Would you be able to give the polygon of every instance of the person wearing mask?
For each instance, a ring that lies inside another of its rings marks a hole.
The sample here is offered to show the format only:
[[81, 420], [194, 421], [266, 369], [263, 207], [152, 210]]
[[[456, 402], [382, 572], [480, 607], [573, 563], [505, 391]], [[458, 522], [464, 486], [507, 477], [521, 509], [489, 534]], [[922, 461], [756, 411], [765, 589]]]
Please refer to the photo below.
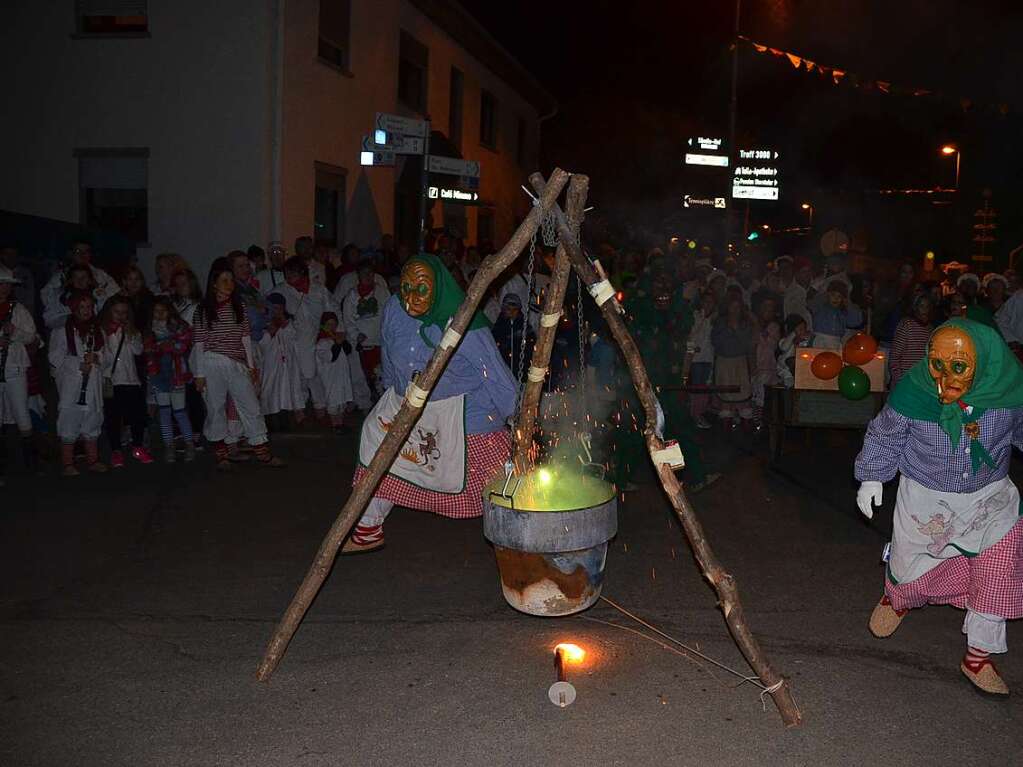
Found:
[[384, 306], [390, 296], [389, 291], [380, 285], [372, 261], [366, 260], [359, 266], [357, 284], [344, 299], [342, 310], [342, 319], [345, 335], [359, 356], [360, 364], [372, 392], [379, 394], [376, 384], [381, 360], [381, 325]]
[[[317, 420], [322, 424], [329, 424], [326, 409], [325, 392], [317, 375], [315, 356], [315, 346], [320, 328], [320, 319], [325, 312], [337, 313], [338, 309], [334, 299], [323, 286], [311, 283], [307, 265], [300, 257], [294, 256], [285, 263], [285, 284], [274, 291], [283, 296], [286, 302], [286, 312], [294, 317], [296, 336], [296, 346], [304, 395], [311, 399]], [[304, 410], [304, 400], [299, 410]]]
[[95, 310], [99, 311], [107, 300], [119, 292], [120, 286], [108, 273], [93, 264], [93, 250], [87, 242], [75, 240], [69, 253], [67, 267], [59, 271], [45, 284], [40, 293], [40, 298], [43, 305], [45, 325], [52, 330], [63, 326], [69, 314], [64, 302], [72, 290], [82, 290], [78, 284], [69, 284], [73, 274], [87, 270], [95, 305]]
[[35, 473], [38, 465], [29, 406], [27, 374], [31, 365], [31, 359], [27, 349], [36, 339], [36, 326], [30, 310], [16, 299], [15, 290], [19, 283], [11, 269], [5, 265], [0, 267], [0, 487], [3, 487], [6, 467], [6, 427], [12, 424], [17, 427], [21, 440], [22, 452], [25, 464], [30, 473]]
[[272, 241], [268, 250], [268, 257], [269, 263], [267, 267], [259, 271], [255, 275], [259, 290], [265, 295], [269, 293], [285, 283], [283, 268], [287, 255], [285, 247], [278, 241]]

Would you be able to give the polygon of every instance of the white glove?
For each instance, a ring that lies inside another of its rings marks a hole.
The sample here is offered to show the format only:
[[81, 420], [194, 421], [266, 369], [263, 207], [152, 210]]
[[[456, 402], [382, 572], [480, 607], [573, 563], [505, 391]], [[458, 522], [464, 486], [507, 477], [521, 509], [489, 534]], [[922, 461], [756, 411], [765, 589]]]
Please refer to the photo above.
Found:
[[880, 506], [882, 504], [883, 486], [882, 482], [872, 481], [863, 481], [860, 485], [856, 498], [858, 507], [862, 514], [869, 520], [873, 518], [873, 510], [872, 505]]

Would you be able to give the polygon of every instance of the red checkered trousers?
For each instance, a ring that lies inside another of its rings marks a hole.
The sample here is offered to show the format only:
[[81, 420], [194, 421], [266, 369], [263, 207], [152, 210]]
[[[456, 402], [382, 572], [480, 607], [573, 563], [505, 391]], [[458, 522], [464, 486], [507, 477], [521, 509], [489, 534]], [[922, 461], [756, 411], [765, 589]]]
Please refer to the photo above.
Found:
[[959, 556], [946, 560], [916, 580], [895, 585], [886, 579], [885, 592], [895, 610], [905, 610], [929, 604], [949, 605], [1010, 619], [1023, 618], [1023, 520], [1019, 520], [999, 542], [974, 557]]
[[[406, 508], [433, 512], [446, 517], [461, 519], [482, 516], [482, 493], [486, 485], [501, 472], [510, 454], [510, 438], [505, 430], [484, 434], [466, 434], [468, 470], [465, 489], [460, 494], [444, 494], [423, 489], [406, 482], [390, 474], [385, 475], [374, 495]], [[359, 483], [367, 473], [361, 465], [357, 470], [353, 479], [353, 486]]]

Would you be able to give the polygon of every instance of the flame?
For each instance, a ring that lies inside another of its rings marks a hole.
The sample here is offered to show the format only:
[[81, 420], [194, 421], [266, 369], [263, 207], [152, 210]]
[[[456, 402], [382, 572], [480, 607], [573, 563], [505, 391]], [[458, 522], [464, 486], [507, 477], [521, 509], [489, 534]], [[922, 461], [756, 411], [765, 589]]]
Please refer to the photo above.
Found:
[[564, 660], [570, 662], [577, 663], [582, 662], [587, 653], [578, 645], [571, 643], [559, 643], [555, 648], [555, 652], [561, 652]]

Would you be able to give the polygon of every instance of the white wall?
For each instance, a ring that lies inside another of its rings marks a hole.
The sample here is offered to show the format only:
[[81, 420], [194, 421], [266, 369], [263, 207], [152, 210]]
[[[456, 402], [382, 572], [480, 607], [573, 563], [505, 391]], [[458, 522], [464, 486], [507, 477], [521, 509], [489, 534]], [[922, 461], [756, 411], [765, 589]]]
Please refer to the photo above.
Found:
[[202, 279], [211, 260], [231, 249], [268, 240], [269, 229], [269, 55], [272, 31], [269, 0], [149, 0], [150, 39], [72, 39], [74, 2], [22, 2], [5, 11], [5, 24], [0, 30], [0, 67], [5, 73], [5, 110], [0, 126], [0, 209], [78, 222], [78, 165], [71, 152], [76, 148], [149, 147], [149, 250], [139, 252], [141, 265], [151, 275], [153, 254], [163, 251], [180, 251], [194, 266]]
[[[527, 175], [515, 162], [515, 115], [526, 119], [535, 153], [537, 112], [426, 17], [403, 0], [352, 0], [350, 76], [317, 60], [318, 0], [288, 0], [286, 14], [284, 122], [284, 241], [290, 246], [296, 236], [312, 233], [315, 167], [317, 161], [347, 169], [347, 238], [363, 247], [377, 244], [381, 233], [394, 232], [394, 188], [399, 168], [360, 168], [358, 160], [362, 137], [370, 132], [376, 111], [419, 117], [398, 104], [397, 87], [400, 29], [404, 29], [429, 49], [428, 109], [434, 128], [448, 135], [450, 68], [456, 65], [464, 75], [462, 156], [482, 163], [481, 196], [496, 206], [495, 228], [499, 241], [511, 234], [516, 216], [527, 212], [527, 200], [518, 188]], [[498, 152], [479, 146], [480, 88], [491, 90], [500, 102]], [[467, 239], [475, 241], [475, 212], [469, 208]], [[434, 211], [434, 222], [439, 225], [441, 218], [439, 204]]]

